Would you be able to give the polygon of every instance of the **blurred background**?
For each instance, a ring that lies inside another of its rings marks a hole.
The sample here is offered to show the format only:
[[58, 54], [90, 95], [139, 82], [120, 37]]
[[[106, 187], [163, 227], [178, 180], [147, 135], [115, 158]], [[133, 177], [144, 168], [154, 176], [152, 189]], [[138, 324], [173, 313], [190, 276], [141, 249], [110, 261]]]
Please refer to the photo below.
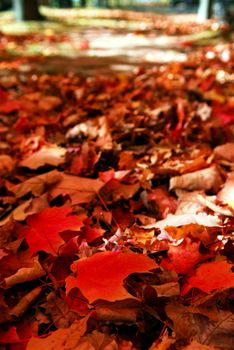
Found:
[[212, 16], [231, 22], [232, 20], [234, 9], [234, 0], [0, 0], [0, 10], [3, 11], [15, 8], [17, 19], [27, 19], [27, 16], [31, 18], [36, 16], [37, 11], [35, 7], [46, 6], [53, 8], [80, 8], [84, 7], [103, 8], [116, 8], [129, 9], [143, 11], [149, 11], [161, 13], [194, 13], [199, 12], [201, 18], [208, 18]]

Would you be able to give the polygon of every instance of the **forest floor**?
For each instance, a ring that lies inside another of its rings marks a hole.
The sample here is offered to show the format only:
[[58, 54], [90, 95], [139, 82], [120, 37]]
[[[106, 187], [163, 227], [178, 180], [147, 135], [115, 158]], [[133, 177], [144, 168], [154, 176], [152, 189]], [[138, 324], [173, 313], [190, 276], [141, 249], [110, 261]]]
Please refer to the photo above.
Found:
[[213, 22], [200, 26], [194, 23], [160, 16], [152, 18], [143, 14], [125, 13], [121, 21], [99, 12], [99, 17], [83, 18], [83, 23], [65, 22], [28, 23], [12, 24], [11, 18], [3, 18], [1, 25], [0, 52], [0, 322], [0, 350], [232, 350], [234, 345], [233, 332], [233, 298], [234, 276], [233, 272], [234, 190], [234, 46], [230, 39], [232, 35]]

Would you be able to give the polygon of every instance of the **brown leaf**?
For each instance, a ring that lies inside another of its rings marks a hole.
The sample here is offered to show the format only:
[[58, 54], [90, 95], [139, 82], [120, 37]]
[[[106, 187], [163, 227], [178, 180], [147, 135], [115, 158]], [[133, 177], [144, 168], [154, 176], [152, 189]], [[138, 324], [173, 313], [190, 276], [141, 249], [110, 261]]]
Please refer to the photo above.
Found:
[[217, 158], [221, 158], [227, 160], [231, 162], [234, 162], [234, 144], [233, 142], [231, 143], [232, 142], [228, 143], [218, 146], [214, 149], [214, 153]]
[[178, 282], [170, 282], [168, 283], [167, 283], [160, 285], [153, 286], [154, 289], [156, 290], [158, 298], [159, 297], [170, 297], [178, 295], [180, 295], [180, 287]]
[[50, 195], [54, 198], [60, 195], [69, 195], [71, 199], [72, 204], [87, 203], [91, 201], [95, 196], [95, 195], [104, 185], [104, 183], [98, 179], [92, 179], [75, 176], [72, 175], [62, 174], [59, 182], [53, 188], [50, 192]]
[[221, 177], [220, 174], [215, 166], [210, 166], [212, 167], [200, 170], [199, 170], [195, 172], [184, 174], [180, 176], [176, 176], [171, 178], [170, 183], [170, 189], [182, 189], [191, 191], [198, 190], [210, 191], [211, 190], [215, 192], [217, 192], [223, 182]]
[[5, 283], [7, 288], [10, 288], [15, 285], [21, 283], [33, 280], [42, 276], [46, 274], [46, 273], [37, 259], [38, 258], [35, 258], [32, 267], [25, 267], [21, 268], [13, 275], [9, 277], [5, 278]]
[[9, 313], [10, 313], [11, 316], [14, 316], [18, 318], [22, 316], [25, 312], [37, 298], [38, 298], [42, 291], [42, 289], [41, 287], [37, 287], [30, 292], [28, 293], [20, 299], [19, 303], [11, 309]]
[[25, 181], [10, 188], [8, 189], [11, 191], [15, 194], [16, 198], [20, 198], [30, 192], [36, 196], [40, 196], [46, 189], [49, 186], [51, 186], [55, 184], [60, 180], [62, 179], [62, 173], [58, 172], [57, 170], [53, 170], [53, 171], [40, 175], [32, 177]]
[[220, 349], [227, 350], [233, 348], [233, 328], [234, 316], [231, 312], [223, 311], [219, 311], [217, 320], [210, 320], [207, 316], [199, 314], [199, 308], [197, 311], [193, 309], [193, 312], [191, 312], [190, 308], [186, 307], [181, 304], [174, 302], [172, 302], [166, 306], [166, 312], [169, 317], [173, 322], [174, 326], [174, 330], [176, 334], [177, 339], [186, 339], [188, 340], [192, 338], [202, 344], [214, 346]]
[[71, 311], [68, 305], [65, 300], [57, 296], [55, 292], [51, 292], [47, 297], [47, 302], [42, 306], [45, 307], [45, 314], [50, 316], [53, 321], [53, 324], [58, 328], [66, 328], [70, 326], [77, 318], [77, 314], [75, 312]]
[[20, 162], [19, 165], [23, 167], [26, 167], [33, 170], [38, 168], [42, 166], [48, 165], [57, 166], [64, 163], [65, 159], [66, 149], [58, 146], [55, 144], [56, 145], [50, 144], [52, 145], [48, 145], [44, 146], [38, 151], [34, 153], [27, 158]]
[[99, 301], [95, 304], [95, 308], [97, 313], [97, 318], [103, 322], [109, 322], [114, 323], [119, 322], [124, 323], [134, 323], [136, 322], [139, 311], [140, 304], [138, 301], [130, 299], [125, 300], [113, 302], [103, 301]]
[[101, 333], [97, 331], [93, 331], [92, 333], [82, 337], [79, 342], [78, 347], [74, 350], [119, 350], [118, 345], [114, 339], [106, 334]]
[[79, 350], [78, 344], [81, 337], [85, 332], [87, 327], [87, 322], [89, 318], [89, 315], [78, 321], [74, 322], [69, 328], [65, 329], [60, 329], [54, 332], [45, 338], [40, 338], [32, 337], [29, 341], [27, 345], [26, 350], [40, 350], [44, 349], [49, 350]]

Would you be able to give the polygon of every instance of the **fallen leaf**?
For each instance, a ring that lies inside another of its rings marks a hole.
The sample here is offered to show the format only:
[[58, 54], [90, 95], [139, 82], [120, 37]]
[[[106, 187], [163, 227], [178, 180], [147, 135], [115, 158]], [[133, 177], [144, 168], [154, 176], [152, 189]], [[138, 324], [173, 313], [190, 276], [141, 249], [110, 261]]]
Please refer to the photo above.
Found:
[[175, 339], [170, 337], [166, 334], [159, 339], [161, 340], [156, 340], [152, 346], [151, 346], [149, 350], [165, 350], [169, 349], [172, 344], [175, 343], [176, 340]]
[[234, 287], [234, 273], [230, 270], [232, 269], [232, 265], [228, 263], [224, 259], [219, 261], [214, 261], [201, 264], [187, 280], [182, 289], [181, 294], [182, 296], [187, 294], [191, 288], [196, 288], [208, 293], [218, 289], [229, 288]]
[[20, 341], [20, 339], [17, 333], [16, 327], [12, 326], [6, 331], [2, 330], [0, 330], [0, 344], [3, 344], [16, 343]]
[[7, 100], [9, 101], [5, 101], [5, 102], [0, 104], [0, 112], [8, 114], [12, 112], [20, 109], [21, 107], [22, 109], [22, 103], [20, 101], [14, 100]]
[[40, 338], [32, 337], [29, 341], [27, 345], [26, 350], [40, 350], [44, 349], [49, 350], [80, 350], [77, 346], [81, 337], [85, 332], [87, 327], [87, 323], [89, 318], [89, 315], [79, 321], [75, 321], [69, 328], [63, 329], [59, 329], [50, 335], [45, 338]]
[[75, 176], [72, 175], [62, 174], [61, 180], [53, 187], [49, 193], [54, 198], [60, 195], [64, 195], [66, 194], [70, 196], [72, 204], [86, 203], [91, 201], [99, 191], [104, 185], [104, 183], [98, 179], [92, 179]]
[[11, 172], [14, 168], [15, 164], [14, 160], [8, 155], [0, 155], [0, 174], [2, 175], [6, 175], [6, 174]]
[[220, 225], [220, 221], [218, 217], [217, 216], [202, 214], [186, 214], [178, 215], [168, 214], [168, 216], [163, 220], [161, 220], [155, 223], [150, 225], [144, 226], [145, 229], [149, 229], [156, 228], [163, 229], [168, 226], [173, 226], [178, 227], [184, 225], [192, 224], [196, 224], [211, 227], [219, 226]]
[[195, 172], [184, 174], [180, 176], [172, 177], [170, 180], [170, 189], [182, 189], [191, 191], [198, 190], [210, 191], [211, 190], [215, 192], [217, 192], [221, 186], [223, 182], [221, 177], [220, 174], [215, 166], [210, 166], [212, 167], [200, 170], [199, 170]]
[[168, 191], [164, 188], [162, 188], [158, 187], [151, 192], [149, 192], [147, 198], [147, 202], [149, 202], [151, 203], [155, 201], [156, 205], [158, 208], [162, 218], [164, 218], [166, 217], [168, 213], [175, 213], [177, 206], [177, 202], [175, 198], [169, 195]]
[[16, 305], [9, 311], [10, 315], [15, 317], [20, 318], [27, 310], [33, 303], [38, 298], [42, 291], [42, 288], [38, 287], [37, 287], [22, 297], [17, 305]]
[[190, 344], [182, 348], [184, 349], [181, 350], [214, 350], [216, 349], [212, 346], [208, 346], [203, 344], [198, 343], [197, 341], [193, 340]]
[[6, 277], [5, 280], [5, 284], [7, 288], [10, 288], [15, 285], [21, 283], [31, 281], [40, 277], [41, 277], [46, 274], [46, 273], [37, 259], [34, 259], [32, 267], [24, 267], [20, 268], [17, 272], [9, 277]]
[[15, 194], [16, 198], [20, 198], [31, 192], [32, 194], [36, 196], [40, 196], [48, 187], [53, 185], [57, 183], [58, 181], [62, 179], [62, 173], [58, 172], [57, 170], [53, 170], [53, 171], [41, 175], [35, 176], [26, 180], [19, 184], [13, 186], [8, 189], [13, 192]]
[[173, 270], [179, 274], [186, 274], [204, 257], [199, 253], [200, 241], [193, 241], [187, 236], [180, 244], [176, 246], [170, 245], [168, 252], [168, 258], [162, 260], [160, 266], [169, 270]]
[[78, 217], [74, 215], [70, 215], [72, 210], [72, 209], [66, 206], [62, 207], [57, 207], [47, 208], [38, 213], [28, 217], [27, 220], [27, 225], [24, 229], [22, 233], [26, 238], [26, 240], [29, 246], [30, 252], [32, 255], [41, 250], [56, 256], [58, 252], [59, 247], [65, 242], [59, 234], [64, 231], [69, 230], [79, 231], [83, 224], [79, 221]]
[[43, 306], [45, 309], [45, 314], [51, 318], [54, 324], [57, 328], [66, 328], [70, 326], [78, 317], [77, 313], [71, 310], [69, 306], [64, 299], [60, 297], [54, 292], [50, 292], [47, 297], [46, 302]]
[[102, 197], [104, 197], [107, 202], [115, 200], [116, 201], [122, 198], [127, 199], [133, 197], [140, 187], [140, 183], [130, 184], [124, 184], [119, 181], [115, 179], [111, 179], [108, 183], [106, 183], [104, 187], [101, 189], [101, 193]]
[[177, 215], [186, 214], [196, 214], [200, 213], [204, 211], [204, 206], [203, 204], [199, 202], [198, 198], [199, 194], [204, 193], [200, 191], [187, 191], [178, 189], [176, 190], [176, 194], [178, 197], [178, 206], [177, 206], [175, 214]]
[[25, 167], [26, 167], [33, 170], [38, 168], [42, 166], [48, 165], [57, 166], [64, 163], [65, 159], [66, 149], [58, 146], [56, 145], [48, 145], [44, 146], [38, 151], [34, 153], [19, 163], [20, 166]]
[[98, 253], [88, 258], [85, 258], [73, 263], [72, 270], [77, 273], [77, 277], [69, 276], [66, 280], [66, 286], [67, 294], [73, 287], [78, 287], [91, 304], [94, 300], [102, 299], [110, 301], [120, 300], [129, 298], [133, 298], [123, 286], [124, 280], [129, 274], [136, 272], [146, 272], [157, 267], [157, 265], [153, 260], [142, 254], [138, 254], [127, 252], [126, 253], [120, 252], [113, 252], [108, 251], [104, 252]]
[[40, 96], [38, 103], [39, 108], [45, 111], [50, 111], [55, 108], [61, 105], [62, 103], [61, 99], [59, 97], [55, 96]]
[[192, 309], [176, 302], [170, 302], [166, 307], [166, 312], [169, 318], [173, 321], [174, 329], [177, 339], [181, 339], [188, 340], [192, 339], [196, 341], [200, 344], [210, 346], [219, 349], [228, 350], [233, 348], [233, 326], [234, 316], [231, 312], [225, 311], [219, 311], [216, 320], [211, 320], [206, 316], [199, 313], [199, 309], [190, 310]]
[[81, 337], [80, 341], [78, 345], [77, 350], [119, 350], [118, 344], [116, 342], [113, 338], [115, 338], [106, 334], [96, 331], [91, 332], [93, 333]]
[[234, 210], [234, 172], [231, 172], [228, 176], [228, 177], [223, 187], [219, 193], [218, 192], [217, 198], [220, 202], [227, 205], [233, 210]]
[[109, 322], [116, 323], [114, 322], [129, 323], [135, 323], [137, 319], [138, 315], [140, 311], [140, 302], [136, 300], [132, 299], [128, 299], [126, 300], [117, 301], [113, 302], [103, 301], [98, 301], [95, 305], [95, 309], [97, 313], [97, 318], [103, 322]]
[[233, 142], [229, 142], [222, 145], [218, 146], [214, 148], [214, 153], [217, 158], [219, 158], [227, 160], [231, 162], [234, 162], [234, 144]]

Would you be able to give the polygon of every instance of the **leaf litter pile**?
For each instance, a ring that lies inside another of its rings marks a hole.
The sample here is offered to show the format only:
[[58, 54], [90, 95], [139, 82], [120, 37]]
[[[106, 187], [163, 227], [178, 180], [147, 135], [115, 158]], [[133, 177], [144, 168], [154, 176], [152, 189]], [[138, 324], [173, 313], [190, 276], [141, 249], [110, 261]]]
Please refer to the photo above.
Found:
[[227, 46], [220, 51], [206, 49], [185, 63], [175, 63], [129, 74], [113, 74], [108, 76], [84, 77], [73, 74], [49, 75], [23, 72], [18, 68], [0, 76], [0, 173], [0, 274], [0, 336], [1, 350], [131, 350], [141, 349], [162, 350], [190, 350], [233, 349], [233, 296], [234, 278], [233, 269], [234, 161], [234, 120], [233, 47]]

